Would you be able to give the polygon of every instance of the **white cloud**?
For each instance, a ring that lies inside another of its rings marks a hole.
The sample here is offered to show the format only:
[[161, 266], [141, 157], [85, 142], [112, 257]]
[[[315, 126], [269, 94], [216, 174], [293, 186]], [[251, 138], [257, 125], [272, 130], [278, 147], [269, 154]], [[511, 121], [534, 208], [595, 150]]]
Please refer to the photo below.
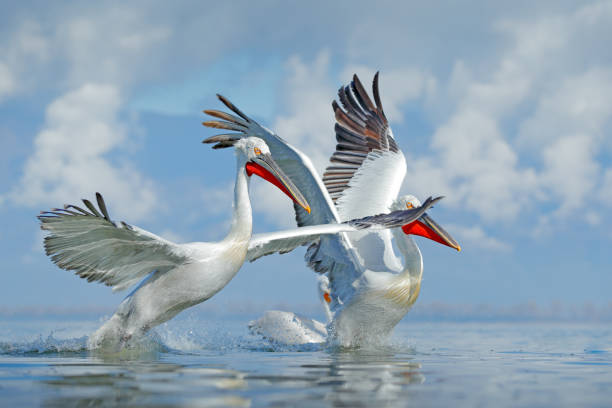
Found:
[[434, 193], [448, 196], [445, 204], [453, 206], [461, 206], [475, 211], [485, 219], [490, 221], [510, 219], [515, 217], [527, 201], [529, 192], [535, 187], [535, 176], [532, 170], [521, 170], [517, 168], [518, 157], [499, 130], [495, 120], [476, 110], [465, 110], [459, 112], [433, 134], [431, 146], [435, 153], [435, 158], [408, 159], [408, 174], [404, 187], [424, 197]]
[[547, 190], [553, 193], [558, 205], [557, 214], [562, 215], [566, 214], [571, 210], [578, 208], [595, 188], [597, 177], [599, 173], [599, 165], [594, 159], [594, 141], [583, 133], [562, 138], [545, 149], [543, 155], [546, 168], [541, 175], [541, 183], [546, 186]]
[[7, 196], [15, 204], [29, 206], [58, 206], [64, 203], [77, 203], [80, 198], [93, 198], [94, 192], [99, 191], [104, 195], [108, 205], [113, 213], [131, 220], [137, 220], [149, 213], [156, 202], [153, 184], [127, 163], [114, 163], [109, 157], [127, 142], [127, 128], [117, 117], [121, 102], [118, 89], [112, 85], [87, 84], [56, 99], [47, 108], [45, 125], [35, 138], [34, 151], [25, 163], [23, 176], [18, 184]]
[[601, 221], [601, 216], [599, 213], [592, 211], [587, 211], [584, 216], [585, 219], [587, 223], [593, 226], [595, 226], [600, 225]]
[[31, 84], [34, 80], [30, 74], [38, 69], [43, 61], [48, 57], [48, 43], [41, 31], [40, 27], [36, 22], [30, 21], [25, 21], [18, 28], [18, 29], [7, 38], [7, 42], [3, 44], [0, 41], [0, 102]]
[[47, 60], [50, 54], [48, 37], [39, 23], [32, 20], [25, 20], [20, 25], [12, 37], [8, 48], [5, 55], [8, 61], [19, 66], [25, 64], [27, 59], [31, 59], [39, 62]]
[[518, 142], [521, 146], [541, 152], [543, 167], [539, 175], [539, 182], [549, 198], [559, 203], [555, 214], [561, 216], [583, 204], [592, 192], [593, 193], [603, 176], [597, 155], [600, 151], [606, 135], [610, 130], [609, 122], [612, 117], [612, 70], [593, 68], [581, 74], [566, 78], [556, 90], [541, 95], [534, 114], [524, 121], [520, 129]]
[[519, 134], [521, 144], [531, 148], [538, 147], [555, 141], [561, 136], [576, 133], [583, 133], [600, 140], [604, 135], [604, 128], [612, 115], [612, 69], [593, 68], [581, 74], [564, 79], [561, 84], [550, 92], [542, 93], [539, 98], [534, 114], [522, 123]]
[[455, 236], [463, 249], [468, 249], [475, 248], [496, 251], [508, 251], [512, 250], [511, 245], [488, 235], [486, 233], [481, 227], [477, 226], [468, 227], [453, 224], [445, 226], [448, 231], [452, 231], [453, 236]]
[[[425, 197], [433, 192], [449, 196], [442, 205], [461, 205], [475, 212], [488, 223], [512, 220], [527, 206], [535, 207], [538, 202], [552, 203], [555, 209], [548, 213], [535, 213], [542, 225], [554, 225], [553, 220], [582, 205], [587, 197], [600, 186], [603, 176], [597, 156], [609, 131], [612, 114], [612, 70], [592, 63], [601, 51], [601, 47], [585, 48], [584, 41], [576, 41], [575, 37], [586, 38], [602, 29], [612, 21], [612, 8], [602, 3], [565, 14], [493, 23], [510, 41], [487, 72], [477, 64], [456, 60], [446, 89], [438, 93], [437, 100], [443, 109], [432, 107], [433, 111], [443, 112], [447, 117], [434, 133], [430, 147], [432, 153], [416, 158], [408, 157], [408, 173], [405, 189]], [[595, 210], [584, 218], [595, 224], [600, 218]], [[605, 202], [607, 194], [603, 191], [600, 195]]]
[[163, 24], [158, 22], [154, 23], [144, 16], [150, 11], [128, 6], [102, 7], [93, 6], [89, 8], [81, 8], [79, 14], [72, 9], [57, 11], [61, 18], [36, 17], [36, 12], [26, 19], [17, 18], [7, 27], [15, 26], [12, 32], [8, 32], [0, 42], [0, 100], [5, 96], [41, 89], [63, 90], [75, 88], [91, 82], [130, 85], [149, 77], [158, 70], [159, 60], [167, 54], [167, 43], [173, 32]]
[[317, 170], [321, 173], [327, 165], [328, 160], [335, 147], [334, 124], [334, 118], [331, 103], [335, 90], [335, 86], [328, 77], [330, 53], [322, 50], [311, 64], [306, 63], [298, 56], [290, 57], [287, 62], [288, 75], [283, 86], [284, 94], [282, 98], [287, 109], [286, 113], [276, 118], [272, 129], [287, 141], [301, 150], [311, 158]]
[[494, 24], [501, 33], [509, 36], [515, 42], [510, 54], [506, 54], [506, 62], [511, 64], [512, 60], [519, 61], [521, 66], [530, 66], [538, 70], [544, 68], [538, 64], [556, 55], [556, 53], [563, 50], [569, 37], [568, 29], [572, 28], [569, 16], [565, 15], [558, 15], [554, 16], [539, 16], [534, 19], [514, 20], [501, 20]]
[[475, 212], [487, 222], [511, 221], [534, 196], [540, 195], [537, 174], [534, 169], [522, 166], [519, 152], [504, 132], [501, 124], [531, 93], [538, 58], [547, 48], [560, 46], [556, 41], [539, 41], [537, 35], [530, 39], [517, 35], [516, 25], [507, 22], [499, 25], [504, 31], [515, 34], [515, 42], [500, 54], [491, 71], [476, 74], [477, 70], [462, 60], [455, 61], [447, 87], [437, 93], [435, 102], [428, 104], [431, 110], [440, 114], [442, 123], [435, 131], [431, 140], [431, 154], [416, 158], [408, 157], [408, 174], [404, 188], [425, 197], [433, 193], [446, 195], [443, 205], [460, 206]]
[[[353, 72], [357, 72], [368, 89], [374, 71], [381, 68], [381, 93], [385, 109], [394, 126], [402, 123], [405, 103], [418, 100], [427, 116], [436, 120], [429, 153], [409, 160], [409, 174], [404, 188], [420, 195], [447, 194], [443, 205], [462, 205], [489, 222], [513, 220], [520, 209], [532, 201], [558, 202], [557, 215], [581, 204], [584, 196], [605, 184], [597, 155], [611, 122], [612, 72], [604, 50], [612, 20], [612, 5], [604, 1], [568, 10], [560, 6], [547, 13], [513, 13], [513, 19], [498, 20], [499, 13], [493, 9], [491, 18], [477, 32], [495, 34], [482, 41], [495, 50], [481, 55], [462, 54], [453, 47], [427, 47], [432, 38], [409, 35], [422, 32], [429, 36], [437, 34], [424, 29], [428, 16], [408, 30], [397, 22], [402, 11], [390, 17], [395, 23], [364, 32], [363, 26], [376, 27], [382, 16], [376, 11], [366, 17], [359, 29], [342, 21], [350, 35], [338, 37], [330, 46], [341, 46], [347, 52], [334, 54], [334, 62], [342, 61], [341, 78], [332, 77], [331, 53], [323, 50], [310, 62], [297, 55], [286, 61], [287, 77], [280, 88], [283, 111], [272, 123], [275, 131], [309, 155], [321, 173], [335, 145], [331, 101], [340, 85], [349, 81]], [[160, 72], [172, 72], [172, 57], [197, 54], [193, 61], [207, 61], [239, 43], [246, 28], [200, 27], [194, 19], [178, 25], [180, 15], [170, 8], [157, 12], [129, 6], [83, 8], [79, 13], [67, 12], [61, 21], [19, 23], [15, 32], [0, 50], [0, 99], [23, 89], [25, 77], [42, 83], [41, 76], [26, 67], [40, 65], [40, 72], [60, 62], [63, 69], [51, 83], [78, 88], [85, 83], [113, 83], [126, 92]], [[282, 200], [271, 200], [264, 187], [255, 186], [253, 194], [265, 201], [271, 218], [288, 207]], [[555, 156], [567, 152], [570, 137], [582, 160], [566, 167]], [[451, 73], [436, 67], [430, 54], [445, 49]], [[221, 28], [223, 41], [207, 41], [201, 53], [191, 52], [210, 34]], [[229, 8], [206, 8], [214, 17], [232, 14]], [[423, 43], [418, 51], [402, 52], [404, 44]], [[234, 17], [247, 21], [250, 10]], [[175, 48], [178, 38], [183, 40], [180, 51]], [[286, 32], [300, 42], [303, 37]], [[55, 64], [35, 64], [51, 61]]]
[[159, 56], [152, 50], [162, 48], [171, 36], [173, 32], [163, 24], [153, 24], [143, 16], [147, 12], [127, 6], [120, 6], [100, 10], [96, 12], [70, 18], [62, 24], [55, 27], [54, 48], [69, 62], [70, 72], [66, 79], [68, 84], [80, 84], [87, 81], [97, 81], [128, 84], [147, 75], [154, 66]]

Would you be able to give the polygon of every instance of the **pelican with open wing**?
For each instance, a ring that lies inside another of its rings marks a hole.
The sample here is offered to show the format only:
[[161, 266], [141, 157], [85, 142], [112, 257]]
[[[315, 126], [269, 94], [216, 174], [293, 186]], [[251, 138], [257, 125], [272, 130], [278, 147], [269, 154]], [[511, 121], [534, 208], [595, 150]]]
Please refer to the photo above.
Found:
[[308, 213], [311, 208], [299, 190], [274, 161], [265, 142], [255, 137], [243, 138], [224, 136], [217, 136], [204, 141], [215, 144], [214, 148], [235, 147], [237, 161], [237, 170], [234, 193], [234, 206], [230, 232], [222, 241], [175, 244], [142, 229], [122, 222], [117, 224], [111, 220], [105, 203], [100, 193], [96, 194], [98, 208], [88, 200], [83, 200], [86, 209], [72, 205], [42, 213], [39, 217], [42, 229], [49, 232], [44, 243], [46, 252], [60, 268], [75, 271], [81, 278], [106, 284], [116, 290], [123, 290], [141, 281], [139, 285], [124, 299], [113, 316], [89, 338], [89, 346], [95, 348], [104, 345], [123, 345], [131, 339], [170, 319], [184, 309], [207, 300], [227, 285], [244, 263], [252, 230], [251, 206], [248, 193], [250, 175], [255, 173], [276, 185]]
[[[334, 223], [389, 211], [422, 207], [415, 196], [398, 196], [406, 171], [405, 159], [395, 140], [384, 112], [379, 94], [377, 72], [373, 82], [373, 103], [356, 74], [350, 85], [340, 88], [339, 97], [342, 108], [335, 100], [332, 104], [336, 119], [336, 149], [322, 178], [317, 173], [308, 157], [290, 144], [243, 113], [226, 98], [218, 94], [219, 99], [238, 116], [215, 110], [205, 110], [207, 114], [225, 121], [205, 121], [204, 125], [215, 127], [220, 123], [231, 125], [244, 137], [256, 136], [266, 141], [279, 165], [298, 185], [313, 209], [311, 214], [294, 205], [298, 227]], [[421, 235], [460, 251], [458, 243], [425, 212], [419, 218], [392, 230], [366, 230], [320, 236], [311, 240], [305, 258], [309, 267], [319, 273], [319, 290], [329, 321], [324, 337], [344, 345], [357, 345], [374, 335], [386, 336], [406, 313], [418, 297], [423, 271], [422, 257], [418, 247], [410, 235]], [[321, 333], [308, 329], [313, 327], [312, 321], [286, 312], [275, 312], [251, 323], [252, 330], [274, 340], [286, 337], [284, 332], [290, 331], [301, 334], [294, 337], [294, 344], [321, 340]], [[252, 245], [246, 258], [252, 261], [263, 255], [288, 252], [297, 246], [294, 239], [267, 239]], [[399, 254], [393, 249], [394, 239]]]
[[[90, 281], [100, 282], [121, 291], [140, 282], [122, 302], [113, 316], [89, 338], [90, 348], [122, 346], [156, 326], [170, 319], [184, 309], [207, 300], [227, 285], [243, 264], [248, 253], [260, 253], [263, 238], [252, 240], [252, 214], [248, 191], [250, 176], [256, 174], [277, 186], [308, 214], [312, 210], [298, 188], [276, 163], [264, 141], [255, 137], [242, 138], [230, 135], [208, 137], [204, 143], [215, 143], [214, 148], [235, 147], [237, 162], [233, 216], [229, 234], [221, 242], [175, 244], [142, 229], [122, 222], [112, 222], [102, 195], [96, 194], [98, 208], [88, 200], [83, 200], [85, 208], [72, 205], [42, 213], [39, 217], [42, 229], [50, 232], [45, 238], [45, 251], [60, 268], [75, 271], [77, 275]], [[295, 242], [316, 239], [322, 235], [368, 228], [393, 228], [417, 219], [437, 200], [433, 198], [418, 208], [365, 217], [331, 225], [312, 226], [308, 228], [277, 232], [266, 236], [272, 242], [280, 239]]]

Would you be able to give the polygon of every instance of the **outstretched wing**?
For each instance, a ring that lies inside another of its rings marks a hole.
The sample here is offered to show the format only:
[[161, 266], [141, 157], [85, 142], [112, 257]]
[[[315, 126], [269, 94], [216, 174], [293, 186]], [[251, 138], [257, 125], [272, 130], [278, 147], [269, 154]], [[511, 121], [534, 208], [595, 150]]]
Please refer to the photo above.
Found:
[[290, 252], [300, 246], [309, 244], [318, 239], [323, 235], [330, 234], [334, 234], [349, 231], [354, 231], [358, 228], [342, 223], [344, 224], [331, 224], [301, 227], [294, 229], [279, 231], [271, 233], [255, 234], [250, 239], [246, 260], [252, 262], [262, 257], [276, 253], [282, 254]]
[[421, 207], [381, 214], [355, 219], [338, 224], [331, 224], [311, 226], [288, 230], [253, 235], [249, 243], [247, 258], [251, 262], [261, 257], [275, 253], [283, 254], [291, 251], [299, 246], [310, 244], [318, 240], [324, 235], [337, 234], [343, 232], [352, 232], [366, 229], [377, 230], [399, 227], [414, 221], [423, 215], [435, 202], [439, 201], [442, 197], [433, 198], [429, 197]]
[[374, 105], [357, 76], [354, 75], [351, 84], [340, 88], [338, 94], [342, 107], [335, 100], [332, 104], [336, 120], [335, 128], [337, 143], [336, 150], [330, 158], [330, 164], [323, 175], [323, 181], [332, 199], [336, 205], [341, 221], [347, 220], [388, 211], [389, 207], [397, 197], [406, 172], [405, 159], [394, 138], [387, 119], [384, 113], [378, 90], [378, 73], [375, 74], [373, 82]]
[[[215, 110], [204, 110], [205, 113], [221, 120], [206, 121], [202, 124], [208, 127], [235, 131], [230, 135], [254, 136], [263, 139], [267, 144], [276, 162], [281, 168], [299, 187], [311, 207], [311, 214], [306, 213], [301, 207], [294, 205], [298, 227], [312, 226], [324, 224], [338, 224], [340, 220], [335, 207], [322, 181], [308, 157], [283, 139], [250, 118], [223, 96], [217, 95], [220, 100], [233, 112], [238, 116]], [[305, 258], [308, 266], [317, 272], [322, 273], [336, 271], [336, 275], [342, 275], [344, 280], [355, 281], [362, 273], [358, 258], [354, 252], [352, 246], [345, 233], [341, 232], [333, 235], [323, 235], [310, 246], [306, 253]], [[349, 297], [351, 286], [347, 285], [347, 292], [343, 294], [343, 299]], [[294, 248], [302, 244], [296, 242]], [[261, 248], [262, 253], [268, 251]]]
[[[336, 127], [339, 145], [332, 159], [332, 166], [327, 169], [325, 183], [320, 179], [308, 157], [281, 138], [258, 124], [243, 113], [224, 97], [218, 95], [219, 99], [238, 116], [214, 110], [203, 111], [219, 120], [203, 122], [205, 126], [238, 132], [246, 136], [254, 136], [262, 138], [268, 145], [280, 168], [298, 185], [313, 210], [310, 215], [296, 206], [296, 218], [298, 227], [335, 223], [374, 214], [387, 212], [391, 201], [383, 198], [382, 204], [376, 203], [370, 207], [379, 209], [362, 211], [359, 215], [351, 216], [352, 212], [347, 206], [340, 206], [338, 200], [342, 198], [342, 193], [347, 187], [370, 153], [377, 155], [388, 153], [399, 154], [403, 165], [394, 173], [401, 172], [400, 186], [405, 172], [405, 164], [392, 136], [382, 109], [376, 85], [375, 96], [379, 110], [372, 114], [376, 109], [371, 102], [357, 78], [355, 82], [356, 96], [364, 107], [368, 105], [367, 111], [347, 108], [348, 112], [339, 110], [334, 106], [340, 125]], [[305, 258], [309, 267], [317, 272], [328, 274], [332, 290], [339, 301], [347, 301], [354, 292], [353, 282], [363, 274], [363, 266], [346, 233], [341, 233], [322, 235], [313, 241], [306, 253]], [[376, 201], [376, 186], [367, 186], [373, 190], [369, 195], [359, 188], [362, 203]], [[288, 251], [292, 245], [299, 245], [297, 238], [291, 238], [295, 241], [287, 249], [279, 248], [280, 251]], [[366, 118], [356, 120], [350, 117], [361, 114]], [[399, 185], [391, 200], [396, 197], [399, 190]], [[345, 214], [339, 214], [339, 210], [346, 208]], [[343, 100], [344, 96], [340, 97], [344, 104], [352, 102]], [[373, 155], [368, 162], [375, 160]], [[261, 248], [262, 253], [267, 252]]]
[[164, 272], [190, 261], [188, 254], [180, 246], [139, 228], [122, 222], [118, 223], [111, 221], [102, 196], [96, 192], [98, 209], [89, 200], [82, 200], [88, 210], [72, 205], [67, 205], [62, 209], [55, 209], [42, 213], [38, 217], [41, 223], [41, 229], [50, 232], [43, 241], [46, 253], [56, 265], [65, 270], [72, 270], [79, 276], [91, 282], [100, 282], [112, 287], [114, 291], [126, 289], [153, 271]]
[[320, 178], [308, 157], [283, 139], [259, 124], [240, 110], [226, 98], [221, 95], [217, 94], [218, 99], [238, 116], [215, 110], [204, 110], [204, 113], [222, 120], [204, 121], [203, 125], [213, 128], [236, 131], [230, 135], [245, 137], [254, 136], [263, 139], [269, 147], [272, 155], [279, 166], [300, 189], [311, 207], [310, 215], [300, 206], [294, 205], [298, 227], [339, 222], [336, 210]]

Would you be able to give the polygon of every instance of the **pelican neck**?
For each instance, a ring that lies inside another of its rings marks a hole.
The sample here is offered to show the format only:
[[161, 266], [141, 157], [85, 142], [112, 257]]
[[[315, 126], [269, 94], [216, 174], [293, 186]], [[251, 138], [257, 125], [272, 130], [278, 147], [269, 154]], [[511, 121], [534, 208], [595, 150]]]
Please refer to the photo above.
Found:
[[231, 228], [226, 240], [248, 241], [251, 237], [252, 231], [252, 210], [249, 195], [249, 188], [250, 178], [247, 174], [245, 168], [246, 160], [243, 155], [237, 152], [237, 159], [236, 178], [234, 190], [233, 212]]

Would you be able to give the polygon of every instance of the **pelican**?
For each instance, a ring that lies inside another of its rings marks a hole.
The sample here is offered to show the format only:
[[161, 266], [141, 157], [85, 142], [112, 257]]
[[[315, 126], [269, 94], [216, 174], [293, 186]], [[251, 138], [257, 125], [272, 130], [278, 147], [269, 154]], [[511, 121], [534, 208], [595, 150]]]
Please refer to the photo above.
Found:
[[[284, 342], [290, 337], [294, 343], [306, 343], [327, 340], [343, 346], [358, 346], [374, 337], [386, 337], [412, 306], [419, 295], [423, 269], [421, 252], [410, 235], [420, 235], [460, 251], [460, 245], [427, 214], [423, 213], [419, 218], [398, 228], [387, 230], [367, 230], [314, 237], [311, 241], [268, 240], [247, 253], [247, 260], [252, 261], [264, 255], [289, 252], [299, 244], [309, 244], [305, 257], [308, 266], [319, 274], [318, 288], [328, 319], [327, 325], [287, 312], [274, 311], [265, 313], [264, 317], [250, 324], [251, 330], [272, 340]], [[275, 134], [247, 116], [222, 95], [217, 96], [226, 106], [240, 117], [233, 121], [225, 113], [213, 110], [204, 111], [212, 116], [241, 124], [239, 131], [243, 137], [256, 136], [266, 141], [280, 166], [299, 186], [314, 210], [311, 214], [294, 205], [298, 227], [321, 224], [336, 223], [368, 215], [403, 209], [420, 208], [421, 202], [412, 195], [398, 196], [406, 171], [406, 161], [396, 142], [382, 107], [378, 89], [378, 72], [373, 79], [374, 104], [355, 74], [350, 85], [341, 87], [338, 94], [344, 110], [335, 100], [332, 104], [336, 120], [335, 130], [337, 145], [322, 179], [307, 156]], [[399, 253], [394, 250], [393, 240]]]
[[42, 229], [48, 231], [44, 244], [47, 255], [61, 268], [75, 271], [77, 275], [90, 281], [101, 282], [117, 291], [125, 289], [141, 281], [121, 303], [112, 317], [88, 339], [88, 348], [123, 348], [131, 339], [139, 338], [150, 329], [172, 318], [183, 310], [207, 300], [225, 287], [243, 265], [248, 250], [259, 251], [263, 242], [281, 239], [285, 241], [310, 239], [342, 231], [355, 231], [365, 228], [387, 228], [401, 225], [417, 218], [439, 199], [431, 199], [419, 208], [376, 215], [333, 225], [320, 225], [262, 235], [256, 240], [251, 240], [252, 218], [249, 190], [250, 175], [256, 174], [275, 185], [291, 198], [305, 213], [310, 213], [308, 202], [290, 179], [275, 162], [266, 143], [257, 137], [238, 138], [227, 134], [207, 138], [204, 143], [215, 143], [213, 149], [235, 147], [237, 163], [232, 223], [229, 233], [221, 242], [173, 243], [142, 229], [124, 222], [116, 223], [111, 220], [105, 201], [100, 193], [96, 193], [98, 208], [88, 200], [83, 200], [86, 209], [73, 205], [45, 212], [38, 216]]
[[89, 338], [88, 347], [93, 348], [114, 344], [122, 346], [133, 337], [139, 337], [153, 327], [171, 319], [182, 310], [205, 301], [225, 287], [243, 265], [252, 233], [252, 217], [249, 196], [249, 176], [254, 173], [278, 186], [302, 208], [308, 213], [310, 208], [305, 198], [274, 161], [265, 142], [257, 137], [241, 138], [218, 136], [203, 141], [207, 143], [216, 143], [213, 148], [235, 147], [237, 163], [232, 222], [229, 233], [221, 242], [204, 242], [176, 244], [135, 226], [111, 221], [104, 199], [96, 193], [98, 209], [88, 200], [83, 201], [88, 210], [72, 205], [42, 213], [39, 217], [42, 229], [51, 232], [44, 239], [45, 252], [61, 268], [75, 271], [77, 275], [90, 281], [100, 282], [112, 287], [114, 291], [125, 289], [144, 279], [121, 303], [112, 317]]

